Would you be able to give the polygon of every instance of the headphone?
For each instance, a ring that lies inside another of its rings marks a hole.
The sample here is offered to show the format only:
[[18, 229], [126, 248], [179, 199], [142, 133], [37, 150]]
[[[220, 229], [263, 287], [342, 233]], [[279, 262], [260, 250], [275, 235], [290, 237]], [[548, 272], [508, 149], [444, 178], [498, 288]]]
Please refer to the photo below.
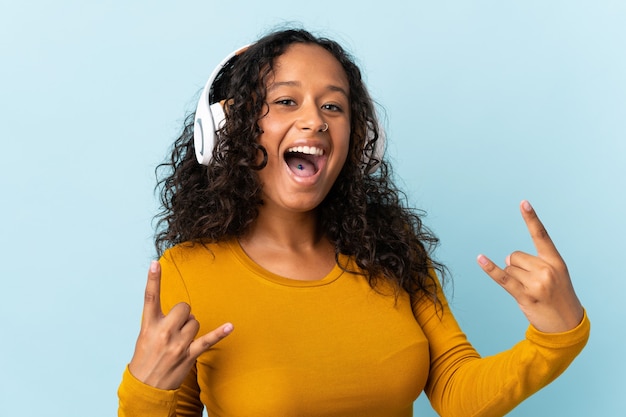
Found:
[[[227, 98], [221, 90], [220, 83], [223, 74], [241, 54], [248, 50], [249, 44], [232, 52], [221, 61], [211, 74], [202, 92], [195, 112], [194, 133], [194, 145], [197, 162], [203, 165], [210, 165], [212, 154], [217, 138], [217, 131], [222, 128], [225, 121], [224, 104]], [[362, 160], [365, 167], [369, 167], [366, 174], [370, 174], [376, 171], [382, 160], [385, 148], [385, 135], [382, 127], [378, 121], [378, 128], [379, 136], [373, 149], [364, 149]], [[366, 130], [368, 141], [374, 138], [374, 132], [369, 123]]]

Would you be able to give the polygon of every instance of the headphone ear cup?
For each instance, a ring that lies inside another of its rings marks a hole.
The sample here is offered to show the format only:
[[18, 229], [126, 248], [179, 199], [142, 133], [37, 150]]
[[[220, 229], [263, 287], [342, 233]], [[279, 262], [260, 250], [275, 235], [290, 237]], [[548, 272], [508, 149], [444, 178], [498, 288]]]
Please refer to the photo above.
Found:
[[197, 162], [203, 165], [209, 165], [212, 157], [213, 148], [216, 140], [216, 131], [213, 117], [208, 100], [208, 90], [206, 87], [201, 95], [195, 114], [194, 133], [194, 145]]
[[203, 165], [209, 165], [212, 158], [213, 149], [217, 140], [217, 131], [222, 127], [225, 120], [225, 114], [222, 104], [218, 102], [208, 106], [199, 103], [198, 108], [196, 111], [194, 129], [194, 145], [196, 157], [199, 163]]

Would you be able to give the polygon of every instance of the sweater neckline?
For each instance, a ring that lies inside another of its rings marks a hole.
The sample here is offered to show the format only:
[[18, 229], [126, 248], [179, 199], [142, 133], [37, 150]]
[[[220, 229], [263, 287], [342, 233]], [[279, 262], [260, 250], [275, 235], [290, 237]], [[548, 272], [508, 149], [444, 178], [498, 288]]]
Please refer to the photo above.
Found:
[[[300, 280], [284, 277], [267, 270], [251, 259], [243, 249], [237, 239], [232, 239], [227, 243], [230, 249], [240, 263], [245, 267], [254, 273], [254, 275], [265, 281], [284, 286], [291, 287], [318, 287], [331, 284], [341, 277], [345, 271], [336, 263], [331, 271], [324, 277], [318, 280]], [[344, 265], [348, 265], [348, 257], [341, 254], [339, 256], [339, 262]]]

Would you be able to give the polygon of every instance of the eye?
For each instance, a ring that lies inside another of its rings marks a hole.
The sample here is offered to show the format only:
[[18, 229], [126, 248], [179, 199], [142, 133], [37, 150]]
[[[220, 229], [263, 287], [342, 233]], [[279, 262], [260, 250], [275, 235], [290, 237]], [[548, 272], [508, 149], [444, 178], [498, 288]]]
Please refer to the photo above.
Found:
[[343, 110], [341, 107], [335, 104], [324, 104], [322, 107], [322, 109], [328, 110], [334, 112], [342, 112]]
[[293, 106], [296, 104], [294, 100], [286, 98], [284, 99], [275, 100], [274, 103], [280, 105], [289, 106]]

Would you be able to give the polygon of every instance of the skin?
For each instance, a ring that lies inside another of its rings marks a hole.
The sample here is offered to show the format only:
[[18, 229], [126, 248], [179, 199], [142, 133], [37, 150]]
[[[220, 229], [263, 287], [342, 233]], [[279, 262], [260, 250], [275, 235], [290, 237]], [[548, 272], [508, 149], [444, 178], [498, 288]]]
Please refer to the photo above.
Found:
[[[264, 205], [260, 209], [258, 218], [247, 234], [240, 239], [241, 246], [252, 259], [264, 268], [281, 276], [299, 280], [316, 280], [325, 277], [335, 264], [334, 247], [318, 229], [316, 209], [326, 196], [340, 172], [348, 154], [350, 129], [348, 78], [339, 63], [332, 55], [319, 46], [295, 44], [277, 59], [274, 76], [267, 86], [267, 115], [258, 122], [262, 132], [260, 141], [267, 151], [269, 163], [259, 173], [263, 186]], [[532, 207], [527, 201], [522, 201], [521, 212], [537, 251], [536, 256], [517, 251], [507, 256], [505, 268], [499, 267], [483, 254], [476, 258], [482, 269], [514, 298], [532, 325], [542, 332], [563, 332], [574, 328], [582, 321], [583, 309], [575, 293], [565, 264]], [[177, 304], [166, 316], [162, 313], [160, 302], [161, 268], [154, 260], [148, 273], [141, 328], [129, 370], [140, 381], [159, 389], [175, 389], [179, 387], [198, 357], [233, 331], [233, 324], [226, 323], [210, 332], [196, 338], [199, 326], [186, 303]], [[326, 160], [314, 177], [298, 177], [286, 164], [284, 154], [289, 147], [305, 144], [324, 148]]]
[[[296, 44], [287, 49], [283, 55], [277, 58], [272, 80], [268, 84], [266, 97], [268, 112], [258, 123], [261, 129], [260, 142], [268, 152], [268, 165], [258, 173], [263, 187], [264, 204], [260, 211], [289, 215], [296, 212], [306, 213], [313, 218], [315, 209], [326, 196], [339, 174], [347, 158], [350, 135], [350, 108], [348, 79], [339, 62], [326, 50], [316, 45]], [[284, 156], [288, 148], [298, 145], [324, 147], [327, 163], [314, 177], [297, 177], [286, 165]], [[329, 126], [326, 131], [322, 131], [325, 123]]]

